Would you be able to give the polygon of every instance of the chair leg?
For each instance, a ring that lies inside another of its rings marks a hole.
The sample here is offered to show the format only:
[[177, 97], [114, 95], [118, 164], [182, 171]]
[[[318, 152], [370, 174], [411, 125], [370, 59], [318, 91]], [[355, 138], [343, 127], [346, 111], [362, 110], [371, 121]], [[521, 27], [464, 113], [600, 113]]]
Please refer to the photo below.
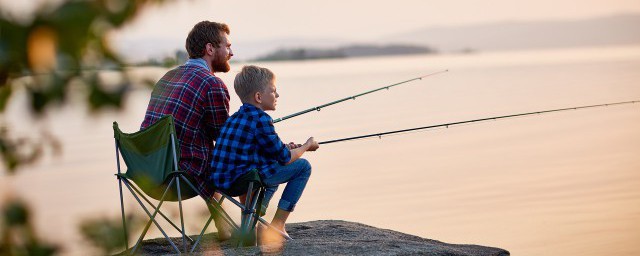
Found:
[[123, 196], [122, 187], [122, 182], [121, 177], [118, 177], [119, 192], [120, 196], [121, 212], [123, 228], [125, 244], [125, 252], [129, 249], [128, 238], [128, 234], [126, 222], [126, 218], [124, 210]]
[[253, 194], [250, 206], [250, 210], [248, 221], [249, 226], [249, 230], [252, 231], [255, 229], [255, 225], [256, 221], [255, 220], [258, 215], [259, 217], [259, 213], [257, 211], [257, 205], [261, 195], [262, 191], [263, 190], [259, 188], [254, 191]]
[[[288, 235], [275, 228], [268, 222], [263, 218], [258, 216], [257, 218], [258, 220], [259, 221], [270, 228], [276, 231], [280, 234], [287, 240], [292, 240]], [[246, 207], [246, 206], [242, 204], [235, 199], [231, 197], [227, 197], [227, 199], [241, 209], [241, 211], [245, 211]]]
[[[166, 239], [179, 254], [181, 252], [178, 248], [168, 236], [158, 223], [156, 222], [155, 217], [159, 211], [160, 208], [164, 201], [166, 195], [173, 183], [175, 179], [172, 179], [169, 184], [167, 188], [164, 192], [162, 198], [161, 196], [160, 202], [156, 208], [153, 214], [150, 213], [147, 208], [142, 202], [127, 182], [125, 182], [125, 185], [130, 191], [136, 200], [151, 220], [161, 232]], [[149, 224], [143, 232], [131, 252], [131, 254], [135, 254], [135, 252], [139, 246], [142, 241], [148, 229]]]
[[129, 248], [128, 239], [128, 233], [126, 223], [126, 217], [124, 211], [123, 195], [122, 188], [122, 181], [120, 163], [120, 158], [118, 141], [116, 138], [115, 143], [116, 163], [118, 172], [116, 176], [118, 180], [120, 199], [123, 228], [125, 244], [125, 252], [127, 252]]
[[[228, 196], [222, 193], [223, 197], [218, 202], [214, 199], [208, 199], [202, 196], [201, 197], [205, 202], [211, 214], [205, 225], [201, 231], [196, 241], [191, 240], [191, 238], [187, 236], [193, 244], [190, 250], [191, 253], [195, 251], [208, 227], [213, 219], [214, 214], [218, 214], [222, 217], [223, 221], [227, 222], [234, 230], [239, 230], [238, 226], [228, 214], [222, 209], [221, 204], [224, 199], [228, 197]], [[198, 191], [194, 185], [184, 176], [180, 174], [180, 178], [194, 191]]]
[[220, 217], [235, 230], [239, 229], [239, 227], [233, 220], [219, 204], [220, 203], [209, 203], [211, 207], [210, 210], [212, 215], [215, 214], [219, 214]]
[[[235, 229], [237, 230], [239, 228], [238, 226], [228, 214], [224, 210], [221, 206], [223, 199], [229, 196], [222, 193], [221, 193], [223, 196], [220, 201], [216, 201], [215, 198], [212, 200], [205, 198], [201, 196], [207, 205], [212, 207], [215, 211], [218, 211], [221, 215], [222, 216], [224, 221]], [[195, 187], [189, 180], [184, 177], [182, 177], [183, 181], [187, 183], [194, 191], [198, 191]]]
[[248, 187], [245, 200], [244, 208], [241, 215], [241, 224], [240, 237], [238, 241], [238, 246], [245, 246], [249, 241], [245, 241], [250, 235], [251, 228], [249, 223], [251, 214], [251, 207], [252, 201], [254, 197], [253, 189], [254, 183], [250, 182]]
[[213, 219], [213, 216], [210, 216], [208, 219], [208, 220], [202, 230], [198, 237], [198, 238], [193, 245], [190, 251], [188, 252], [193, 253], [199, 244], [199, 243], [205, 232], [208, 227]]
[[179, 176], [176, 180], [176, 185], [178, 197], [179, 210], [181, 225], [183, 248], [185, 253], [187, 252], [186, 235], [186, 231], [184, 227], [184, 219], [182, 206], [181, 193], [180, 179]]
[[[258, 216], [257, 219], [260, 222], [270, 228], [276, 231], [283, 237], [287, 240], [291, 240], [293, 239], [283, 232], [275, 228], [268, 222], [263, 218]], [[231, 197], [224, 196], [231, 202], [241, 209], [242, 213], [243, 212], [247, 209], [246, 206], [239, 202], [235, 199]], [[241, 231], [244, 229], [240, 228], [240, 232]]]
[[[136, 188], [135, 186], [131, 186], [132, 189], [149, 205], [153, 208], [155, 209], [156, 207], [148, 198], [144, 196], [144, 193], [143, 193]], [[179, 232], [182, 232], [182, 230], [174, 223], [163, 213], [160, 211], [157, 213], [159, 214], [174, 228]], [[193, 243], [195, 241], [188, 236], [187, 235], [186, 239]], [[151, 223], [149, 222], [148, 224], [150, 225]]]

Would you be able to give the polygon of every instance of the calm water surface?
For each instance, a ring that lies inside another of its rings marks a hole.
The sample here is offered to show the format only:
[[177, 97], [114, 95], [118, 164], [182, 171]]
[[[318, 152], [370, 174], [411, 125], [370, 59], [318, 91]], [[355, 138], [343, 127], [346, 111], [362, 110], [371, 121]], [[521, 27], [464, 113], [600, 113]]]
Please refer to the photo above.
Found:
[[[305, 154], [314, 166], [312, 178], [291, 220], [297, 222], [325, 219], [342, 219], [395, 230], [450, 243], [477, 244], [504, 248], [517, 255], [640, 255], [640, 157], [640, 105], [636, 104], [505, 120], [374, 139], [324, 145], [316, 152]], [[524, 112], [640, 99], [640, 46], [432, 56], [427, 55], [299, 62], [257, 63], [275, 71], [280, 98], [274, 118], [364, 91], [444, 69], [450, 72], [374, 94], [279, 123], [277, 129], [284, 140], [302, 142], [311, 135], [321, 141], [370, 133]], [[46, 126], [63, 142], [64, 152], [60, 157], [44, 159], [40, 164], [11, 177], [2, 177], [0, 190], [4, 196], [20, 196], [30, 202], [36, 213], [34, 219], [43, 238], [64, 244], [66, 254], [83, 254], [86, 250], [76, 227], [80, 219], [104, 216], [119, 216], [111, 122], [117, 120], [125, 131], [138, 130], [151, 91], [139, 88], [129, 96], [125, 112], [86, 113], [78, 103], [50, 113], [52, 117], [36, 126], [23, 109], [20, 96], [12, 103], [7, 116], [23, 134]], [[137, 76], [156, 80], [167, 70], [156, 68], [142, 68], [132, 71]], [[197, 200], [189, 200], [190, 219], [197, 219], [205, 211]], [[231, 88], [238, 63], [230, 73], [221, 75]], [[234, 94], [230, 108], [235, 112], [241, 104]], [[192, 221], [187, 225], [194, 233], [200, 222]], [[129, 197], [126, 208], [134, 209], [134, 201]]]

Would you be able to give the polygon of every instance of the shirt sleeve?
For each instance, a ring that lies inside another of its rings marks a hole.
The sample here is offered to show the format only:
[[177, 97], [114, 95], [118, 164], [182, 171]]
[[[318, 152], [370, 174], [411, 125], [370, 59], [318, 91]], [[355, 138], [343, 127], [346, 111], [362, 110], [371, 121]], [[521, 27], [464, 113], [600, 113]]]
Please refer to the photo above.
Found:
[[270, 158], [275, 160], [282, 165], [286, 164], [290, 161], [291, 157], [289, 150], [279, 137], [276, 132], [272, 120], [267, 116], [263, 116], [258, 118], [255, 132], [255, 136], [261, 151], [265, 154]]
[[211, 140], [215, 140], [219, 137], [220, 130], [229, 116], [229, 102], [230, 98], [228, 90], [222, 81], [217, 78], [206, 80], [210, 83], [206, 95], [206, 100], [204, 108], [205, 112], [205, 125], [207, 130], [212, 136]]

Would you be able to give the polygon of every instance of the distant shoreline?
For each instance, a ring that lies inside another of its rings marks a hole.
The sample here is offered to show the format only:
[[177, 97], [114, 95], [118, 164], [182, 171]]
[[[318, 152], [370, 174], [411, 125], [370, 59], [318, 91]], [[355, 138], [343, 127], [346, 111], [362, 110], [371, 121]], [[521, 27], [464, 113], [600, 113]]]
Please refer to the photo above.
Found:
[[361, 44], [359, 45], [352, 45], [333, 48], [313, 48], [309, 47], [287, 48], [281, 48], [254, 59], [251, 61], [275, 61], [298, 60], [332, 59], [375, 56], [405, 55], [420, 54], [433, 54], [438, 52], [432, 48], [423, 46], [404, 44], [378, 46], [378, 45]]

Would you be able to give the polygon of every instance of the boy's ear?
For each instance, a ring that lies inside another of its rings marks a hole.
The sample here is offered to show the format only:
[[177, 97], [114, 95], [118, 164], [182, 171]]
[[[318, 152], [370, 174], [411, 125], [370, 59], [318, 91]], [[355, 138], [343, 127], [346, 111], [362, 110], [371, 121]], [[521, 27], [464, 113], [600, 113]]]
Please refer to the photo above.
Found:
[[261, 93], [259, 92], [255, 92], [254, 95], [254, 99], [256, 103], [262, 103], [261, 97]]

